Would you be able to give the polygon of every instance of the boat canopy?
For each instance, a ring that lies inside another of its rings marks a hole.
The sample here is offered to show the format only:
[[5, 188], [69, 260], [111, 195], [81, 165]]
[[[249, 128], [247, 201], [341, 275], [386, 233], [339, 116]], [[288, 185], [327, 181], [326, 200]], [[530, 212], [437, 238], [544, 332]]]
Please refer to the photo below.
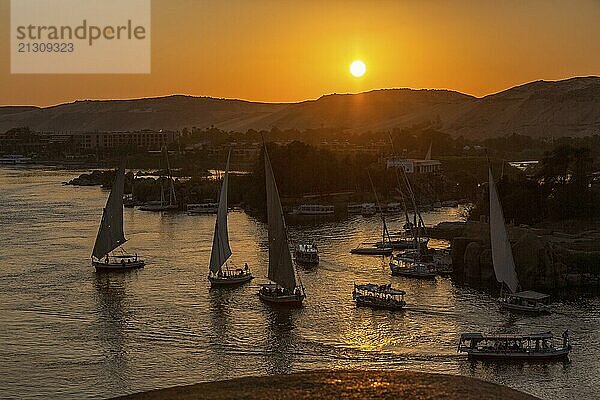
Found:
[[317, 251], [316, 247], [312, 244], [299, 244], [297, 245], [297, 249], [299, 252], [312, 253], [317, 253]]
[[529, 290], [528, 291], [524, 291], [516, 293], [515, 292], [512, 296], [528, 300], [541, 300], [545, 299], [550, 298], [550, 295], [533, 291]]
[[477, 341], [477, 342], [485, 340], [505, 341], [508, 340], [537, 340], [552, 339], [553, 337], [552, 332], [544, 332], [546, 333], [541, 333], [525, 335], [511, 334], [491, 334], [487, 335], [480, 333], [467, 333], [461, 334], [461, 341], [468, 340]]
[[391, 295], [397, 295], [401, 296], [405, 295], [405, 291], [397, 289], [395, 289], [388, 285], [366, 284], [359, 285], [354, 285], [357, 290], [365, 291], [370, 292], [377, 293], [381, 293]]

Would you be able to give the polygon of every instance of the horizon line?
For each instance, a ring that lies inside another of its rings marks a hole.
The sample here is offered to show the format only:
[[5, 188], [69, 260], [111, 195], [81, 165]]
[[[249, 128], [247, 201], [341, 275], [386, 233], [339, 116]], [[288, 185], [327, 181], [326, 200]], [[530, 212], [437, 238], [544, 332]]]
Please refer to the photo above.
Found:
[[147, 100], [181, 96], [183, 97], [202, 98], [207, 98], [221, 100], [239, 101], [260, 104], [283, 105], [297, 104], [319, 100], [324, 97], [335, 95], [357, 95], [386, 90], [405, 90], [420, 91], [424, 90], [441, 91], [447, 91], [479, 99], [498, 94], [508, 90], [538, 82], [561, 82], [575, 79], [596, 78], [600, 78], [600, 75], [583, 75], [579, 76], [572, 76], [567, 78], [550, 80], [542, 79], [538, 79], [529, 81], [505, 88], [498, 91], [479, 96], [474, 95], [454, 89], [446, 88], [423, 88], [399, 87], [375, 88], [358, 92], [349, 92], [339, 93], [335, 92], [323, 94], [316, 98], [310, 98], [301, 100], [283, 101], [271, 101], [251, 100], [239, 98], [180, 93], [175, 93], [156, 95], [144, 97], [110, 98], [81, 99], [67, 100], [58, 103], [46, 105], [20, 104], [0, 104], [0, 108], [19, 107], [30, 107], [42, 109], [46, 109], [79, 102], [84, 102], [88, 101], [93, 102], [126, 101]]

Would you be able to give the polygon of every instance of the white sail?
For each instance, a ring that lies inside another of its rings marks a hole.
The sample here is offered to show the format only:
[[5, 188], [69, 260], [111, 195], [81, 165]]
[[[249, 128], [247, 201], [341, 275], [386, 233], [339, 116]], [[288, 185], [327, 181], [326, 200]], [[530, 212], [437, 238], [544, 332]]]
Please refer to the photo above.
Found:
[[229, 242], [228, 234], [227, 213], [228, 199], [227, 201], [228, 187], [228, 178], [230, 154], [229, 152], [225, 171], [220, 192], [219, 203], [214, 231], [212, 248], [210, 262], [210, 271], [216, 273], [220, 270], [232, 253]]
[[489, 196], [490, 218], [489, 224], [490, 230], [493, 263], [495, 274], [498, 282], [503, 283], [514, 293], [518, 290], [519, 284], [514, 262], [512, 251], [505, 226], [505, 222], [501, 205], [490, 167], [489, 172]]
[[98, 259], [102, 258], [116, 248], [126, 242], [123, 229], [123, 203], [124, 185], [125, 165], [126, 161], [124, 158], [120, 164], [111, 191], [104, 209], [101, 222], [93, 250], [92, 255]]
[[291, 292], [296, 288], [297, 284], [295, 272], [292, 261], [292, 257], [289, 248], [287, 233], [283, 212], [276, 184], [267, 150], [265, 145], [264, 155], [265, 163], [266, 191], [268, 222], [269, 258], [268, 278]]

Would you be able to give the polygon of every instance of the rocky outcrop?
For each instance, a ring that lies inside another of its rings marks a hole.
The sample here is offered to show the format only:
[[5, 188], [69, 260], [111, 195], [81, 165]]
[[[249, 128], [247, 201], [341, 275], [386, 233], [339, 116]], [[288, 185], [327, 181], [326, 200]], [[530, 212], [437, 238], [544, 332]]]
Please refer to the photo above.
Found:
[[[549, 291], [570, 286], [598, 285], [600, 272], [600, 250], [596, 250], [600, 239], [600, 232], [595, 236], [589, 231], [584, 239], [562, 233], [524, 227], [508, 227], [509, 238], [511, 242], [516, 271], [522, 288], [544, 291]], [[464, 225], [462, 235], [452, 239], [452, 257], [455, 276], [474, 286], [497, 286], [492, 260], [489, 231], [489, 224], [480, 222], [469, 222]], [[568, 239], [577, 244], [576, 249], [571, 249], [564, 245], [570, 243]], [[582, 247], [582, 240], [589, 242], [589, 247]]]

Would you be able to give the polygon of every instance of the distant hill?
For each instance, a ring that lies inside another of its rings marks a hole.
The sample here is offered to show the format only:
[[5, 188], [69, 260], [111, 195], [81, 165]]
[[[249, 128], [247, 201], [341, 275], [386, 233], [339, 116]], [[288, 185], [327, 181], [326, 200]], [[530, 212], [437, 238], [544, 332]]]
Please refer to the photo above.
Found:
[[151, 129], [179, 130], [185, 127], [205, 128], [213, 126], [226, 130], [245, 131], [249, 129], [293, 128], [302, 129], [324, 127], [343, 128], [354, 132], [387, 130], [395, 127], [428, 126], [451, 134], [477, 138], [516, 133], [534, 136], [577, 136], [600, 132], [600, 77], [580, 77], [559, 81], [536, 81], [480, 98], [448, 90], [419, 89], [384, 89], [355, 94], [330, 94], [315, 100], [292, 103], [261, 103], [238, 100], [176, 95], [164, 97], [127, 100], [88, 100], [48, 107], [0, 107], [0, 132], [16, 127], [27, 126], [38, 131], [80, 132], [85, 131], [117, 131]]

